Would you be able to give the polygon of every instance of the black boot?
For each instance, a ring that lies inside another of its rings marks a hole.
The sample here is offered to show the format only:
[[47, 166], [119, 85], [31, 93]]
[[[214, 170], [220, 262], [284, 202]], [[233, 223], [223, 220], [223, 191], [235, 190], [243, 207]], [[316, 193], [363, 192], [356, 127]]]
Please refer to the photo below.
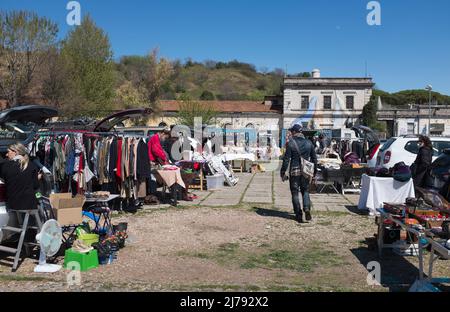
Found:
[[296, 214], [296, 218], [295, 218], [298, 223], [304, 223], [303, 218], [303, 217], [302, 213], [298, 213], [300, 214]]
[[312, 219], [311, 215], [310, 210], [306, 210], [308, 211], [305, 211], [305, 217], [307, 221], [311, 221]]

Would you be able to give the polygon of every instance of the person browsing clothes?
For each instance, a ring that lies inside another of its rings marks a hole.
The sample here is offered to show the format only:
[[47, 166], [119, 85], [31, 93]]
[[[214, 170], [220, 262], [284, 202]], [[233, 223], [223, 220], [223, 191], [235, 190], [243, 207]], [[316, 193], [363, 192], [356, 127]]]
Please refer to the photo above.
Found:
[[157, 163], [162, 165], [166, 165], [169, 161], [165, 152], [162, 146], [162, 142], [169, 139], [170, 137], [170, 131], [165, 129], [153, 135], [150, 139], [148, 143], [148, 150], [150, 161], [153, 163]]
[[6, 154], [7, 158], [0, 160], [0, 176], [4, 181], [6, 186], [7, 208], [10, 210], [28, 210], [37, 209], [38, 205], [36, 194], [39, 188], [38, 173], [38, 169], [30, 160], [27, 150], [24, 145], [19, 143], [10, 146]]
[[306, 221], [311, 221], [312, 217], [310, 212], [311, 206], [310, 196], [309, 194], [310, 180], [306, 178], [302, 175], [301, 164], [301, 158], [303, 158], [317, 165], [317, 158], [314, 145], [310, 140], [306, 139], [302, 133], [302, 127], [296, 123], [289, 131], [293, 134], [287, 145], [286, 151], [283, 157], [283, 162], [281, 170], [281, 176], [283, 181], [287, 180], [286, 172], [289, 166], [290, 170], [289, 179], [293, 205], [296, 219], [299, 223], [303, 223], [303, 214], [299, 199], [299, 192], [301, 192], [303, 197], [303, 209], [305, 213]]

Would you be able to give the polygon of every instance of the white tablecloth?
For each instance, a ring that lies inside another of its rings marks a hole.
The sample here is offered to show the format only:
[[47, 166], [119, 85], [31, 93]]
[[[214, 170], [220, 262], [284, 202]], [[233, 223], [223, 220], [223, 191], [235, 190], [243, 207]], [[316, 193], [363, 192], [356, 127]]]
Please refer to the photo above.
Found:
[[414, 185], [412, 179], [408, 182], [401, 182], [397, 181], [392, 178], [371, 177], [367, 175], [363, 175], [361, 180], [362, 186], [358, 208], [362, 210], [369, 210], [372, 215], [377, 214], [376, 209], [378, 208], [382, 208], [384, 202], [393, 203], [398, 203], [402, 204], [405, 203], [406, 198], [415, 197]]
[[241, 160], [245, 160], [256, 161], [256, 158], [254, 154], [250, 153], [246, 153], [236, 154], [229, 153], [227, 154], [223, 154], [223, 156], [226, 161]]

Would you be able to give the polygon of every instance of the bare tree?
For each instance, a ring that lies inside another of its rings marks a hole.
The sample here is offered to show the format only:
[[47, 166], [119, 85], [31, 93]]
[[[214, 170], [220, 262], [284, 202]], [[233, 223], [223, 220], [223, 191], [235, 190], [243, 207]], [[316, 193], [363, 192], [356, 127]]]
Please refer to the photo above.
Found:
[[55, 47], [50, 50], [49, 58], [45, 61], [41, 72], [42, 76], [41, 92], [42, 98], [47, 105], [54, 106], [60, 109], [66, 96], [66, 93], [68, 88], [66, 80], [68, 75], [58, 48]]
[[47, 18], [41, 18], [35, 13], [24, 11], [3, 12], [3, 10], [0, 14], [0, 93], [8, 102], [8, 106], [16, 106], [20, 98], [27, 89], [30, 84], [37, 69], [48, 56], [50, 48], [55, 44], [58, 29], [57, 25]]

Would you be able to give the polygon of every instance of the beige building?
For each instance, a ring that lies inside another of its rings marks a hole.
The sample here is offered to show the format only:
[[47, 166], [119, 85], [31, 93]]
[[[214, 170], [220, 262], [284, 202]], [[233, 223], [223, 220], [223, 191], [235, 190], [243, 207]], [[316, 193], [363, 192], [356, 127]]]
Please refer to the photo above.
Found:
[[354, 122], [359, 118], [362, 113], [363, 107], [369, 102], [374, 84], [371, 78], [322, 78], [319, 70], [313, 70], [311, 78], [297, 77], [285, 77], [284, 82], [283, 117], [283, 128], [286, 129], [296, 123], [301, 124], [305, 127], [316, 129], [340, 129], [345, 128], [345, 121]]

